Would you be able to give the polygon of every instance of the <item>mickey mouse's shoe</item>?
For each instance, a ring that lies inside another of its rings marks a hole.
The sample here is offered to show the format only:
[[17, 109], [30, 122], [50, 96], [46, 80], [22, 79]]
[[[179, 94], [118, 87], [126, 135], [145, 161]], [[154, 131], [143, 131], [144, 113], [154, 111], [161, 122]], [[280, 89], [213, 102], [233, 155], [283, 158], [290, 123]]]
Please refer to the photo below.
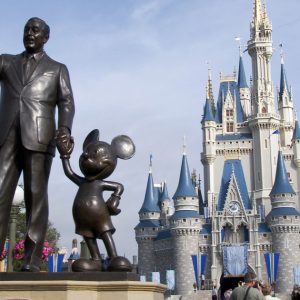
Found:
[[131, 272], [132, 270], [132, 266], [130, 262], [125, 257], [117, 256], [111, 259], [109, 264], [107, 270], [111, 272]]
[[102, 265], [101, 260], [84, 259], [82, 258], [73, 262], [72, 267], [72, 271], [75, 272], [101, 272], [102, 270]]

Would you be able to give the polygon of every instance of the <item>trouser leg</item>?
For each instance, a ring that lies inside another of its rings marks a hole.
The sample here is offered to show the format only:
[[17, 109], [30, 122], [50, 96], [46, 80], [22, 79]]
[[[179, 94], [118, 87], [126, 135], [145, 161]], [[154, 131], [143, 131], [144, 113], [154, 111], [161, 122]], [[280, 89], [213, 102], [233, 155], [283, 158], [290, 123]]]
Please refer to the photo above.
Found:
[[13, 199], [16, 188], [21, 171], [21, 165], [19, 157], [19, 150], [18, 143], [13, 139], [7, 139], [4, 144], [0, 148], [0, 253], [2, 253], [3, 248], [5, 244], [10, 216], [10, 212]]
[[24, 189], [25, 195], [26, 217], [26, 221], [27, 231], [25, 237], [25, 263], [38, 268], [41, 261], [43, 246], [46, 234], [48, 222], [48, 183], [52, 161], [52, 157], [49, 154], [31, 151], [24, 149], [24, 167], [23, 171], [24, 175]]

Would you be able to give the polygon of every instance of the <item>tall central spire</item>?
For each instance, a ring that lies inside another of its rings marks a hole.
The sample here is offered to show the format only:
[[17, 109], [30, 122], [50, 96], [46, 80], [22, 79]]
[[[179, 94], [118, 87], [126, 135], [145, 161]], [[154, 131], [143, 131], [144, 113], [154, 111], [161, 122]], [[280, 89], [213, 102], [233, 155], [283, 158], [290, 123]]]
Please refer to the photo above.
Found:
[[273, 84], [271, 78], [271, 68], [270, 64], [273, 51], [272, 46], [272, 26], [267, 16], [265, 5], [262, 4], [262, 0], [254, 0], [253, 13], [253, 18], [251, 25], [250, 39], [248, 42], [248, 52], [252, 59], [253, 90], [252, 94], [253, 96], [253, 114], [264, 113], [274, 114], [275, 110]]
[[263, 16], [262, 5], [261, 0], [254, 0], [253, 18], [253, 22], [256, 26], [257, 25], [262, 22]]

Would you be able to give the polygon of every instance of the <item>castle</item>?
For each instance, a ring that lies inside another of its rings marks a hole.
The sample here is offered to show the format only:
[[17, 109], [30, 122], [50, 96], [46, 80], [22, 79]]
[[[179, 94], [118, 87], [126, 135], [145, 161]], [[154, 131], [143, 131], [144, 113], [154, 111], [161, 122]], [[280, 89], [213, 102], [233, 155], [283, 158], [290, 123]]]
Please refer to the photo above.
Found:
[[[247, 83], [241, 52], [239, 60], [238, 74], [220, 77], [219, 93], [215, 105], [211, 76], [209, 71], [205, 106], [202, 120], [203, 150], [201, 157], [204, 173], [204, 188], [202, 192], [194, 174], [190, 173], [186, 153], [183, 154], [178, 186], [172, 201], [168, 194], [166, 183], [154, 184], [152, 172], [150, 168], [144, 201], [139, 212], [140, 223], [134, 228], [138, 245], [139, 273], [151, 281], [152, 271], [160, 272], [161, 282], [166, 283], [166, 270], [175, 270], [175, 293], [188, 298], [193, 292], [193, 285], [198, 279], [202, 288], [211, 283], [221, 287], [221, 292], [236, 285], [246, 271], [253, 271], [260, 280], [269, 281], [265, 258], [265, 253], [279, 253], [278, 271], [275, 290], [283, 296], [291, 293], [294, 283], [294, 270], [300, 263], [300, 138], [300, 126], [296, 119], [291, 89], [288, 84], [282, 54], [280, 86], [276, 92], [271, 78], [272, 36], [272, 26], [261, 0], [254, 0], [253, 17], [250, 27], [250, 38], [247, 45], [247, 50], [252, 62], [252, 81]], [[198, 261], [205, 257], [195, 278], [192, 256], [198, 257]]]

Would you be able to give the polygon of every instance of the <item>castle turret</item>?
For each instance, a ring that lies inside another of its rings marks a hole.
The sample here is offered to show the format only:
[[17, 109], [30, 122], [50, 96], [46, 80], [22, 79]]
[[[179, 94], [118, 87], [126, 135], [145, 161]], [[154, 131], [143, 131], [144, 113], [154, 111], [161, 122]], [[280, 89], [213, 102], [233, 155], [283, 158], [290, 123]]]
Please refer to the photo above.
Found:
[[296, 120], [295, 123], [295, 127], [293, 133], [292, 141], [293, 149], [294, 158], [294, 162], [298, 169], [300, 168], [300, 126], [298, 120]]
[[153, 180], [151, 165], [150, 167], [145, 196], [143, 204], [139, 212], [139, 216], [140, 222], [135, 228], [136, 238], [138, 245], [138, 264], [139, 274], [146, 275], [147, 280], [151, 280], [151, 272], [155, 271], [155, 263], [154, 244], [154, 240], [158, 233], [160, 226], [160, 215], [161, 211], [158, 205], [158, 196], [155, 190]]
[[172, 213], [173, 215], [173, 208], [171, 205], [171, 201], [169, 196], [166, 182], [164, 182], [163, 187], [162, 193], [160, 196], [161, 218], [160, 216], [161, 224], [162, 226], [166, 226], [168, 223], [168, 218]]
[[253, 84], [251, 93], [252, 97], [252, 115], [248, 118], [249, 126], [253, 136], [253, 156], [255, 157], [253, 166], [254, 172], [254, 197], [257, 202], [257, 207], [262, 204], [268, 209], [270, 208], [270, 200], [269, 195], [274, 181], [276, 168], [276, 159], [279, 147], [278, 144], [278, 135], [280, 124], [280, 116], [276, 112], [274, 100], [274, 91], [271, 76], [271, 59], [273, 51], [272, 44], [272, 26], [267, 15], [266, 8], [262, 6], [262, 0], [254, 0], [253, 19], [251, 23], [250, 36], [248, 43], [248, 52], [252, 60], [252, 80]]
[[247, 84], [244, 67], [243, 62], [242, 55], [240, 55], [239, 64], [238, 79], [238, 83], [239, 93], [241, 104], [243, 111], [245, 117], [247, 118], [250, 114], [251, 111], [250, 106], [250, 90]]
[[195, 280], [192, 262], [191, 255], [198, 254], [198, 240], [200, 228], [200, 217], [198, 211], [199, 210], [198, 197], [194, 186], [191, 179], [186, 154], [183, 154], [180, 176], [177, 189], [173, 197], [174, 200], [175, 212], [171, 218], [171, 222], [170, 227], [173, 238], [173, 247], [175, 271], [175, 286], [177, 294], [188, 295], [192, 293], [193, 291], [192, 287]]
[[204, 192], [206, 195], [208, 191], [213, 191], [214, 173], [213, 168], [213, 164], [216, 158], [216, 124], [215, 119], [213, 115], [211, 105], [209, 99], [207, 99], [205, 105], [204, 110], [204, 114], [201, 122], [202, 126], [203, 146], [203, 151], [201, 155], [201, 161], [203, 165], [204, 171], [204, 178], [206, 178], [204, 188]]
[[281, 54], [281, 67], [280, 86], [278, 98], [278, 107], [281, 121], [280, 130], [281, 146], [285, 147], [291, 145], [291, 141], [293, 133], [294, 123], [294, 111], [292, 97], [291, 90], [288, 86], [288, 84], [284, 65], [283, 56]]
[[276, 288], [279, 293], [290, 295], [293, 287], [293, 268], [299, 265], [300, 261], [299, 251], [300, 237], [299, 233], [300, 231], [300, 214], [295, 207], [295, 193], [290, 183], [287, 174], [281, 150], [278, 154], [276, 176], [274, 184], [270, 194], [271, 200], [272, 208], [266, 219], [272, 234], [273, 252], [280, 253], [279, 264], [279, 270], [276, 283]]

